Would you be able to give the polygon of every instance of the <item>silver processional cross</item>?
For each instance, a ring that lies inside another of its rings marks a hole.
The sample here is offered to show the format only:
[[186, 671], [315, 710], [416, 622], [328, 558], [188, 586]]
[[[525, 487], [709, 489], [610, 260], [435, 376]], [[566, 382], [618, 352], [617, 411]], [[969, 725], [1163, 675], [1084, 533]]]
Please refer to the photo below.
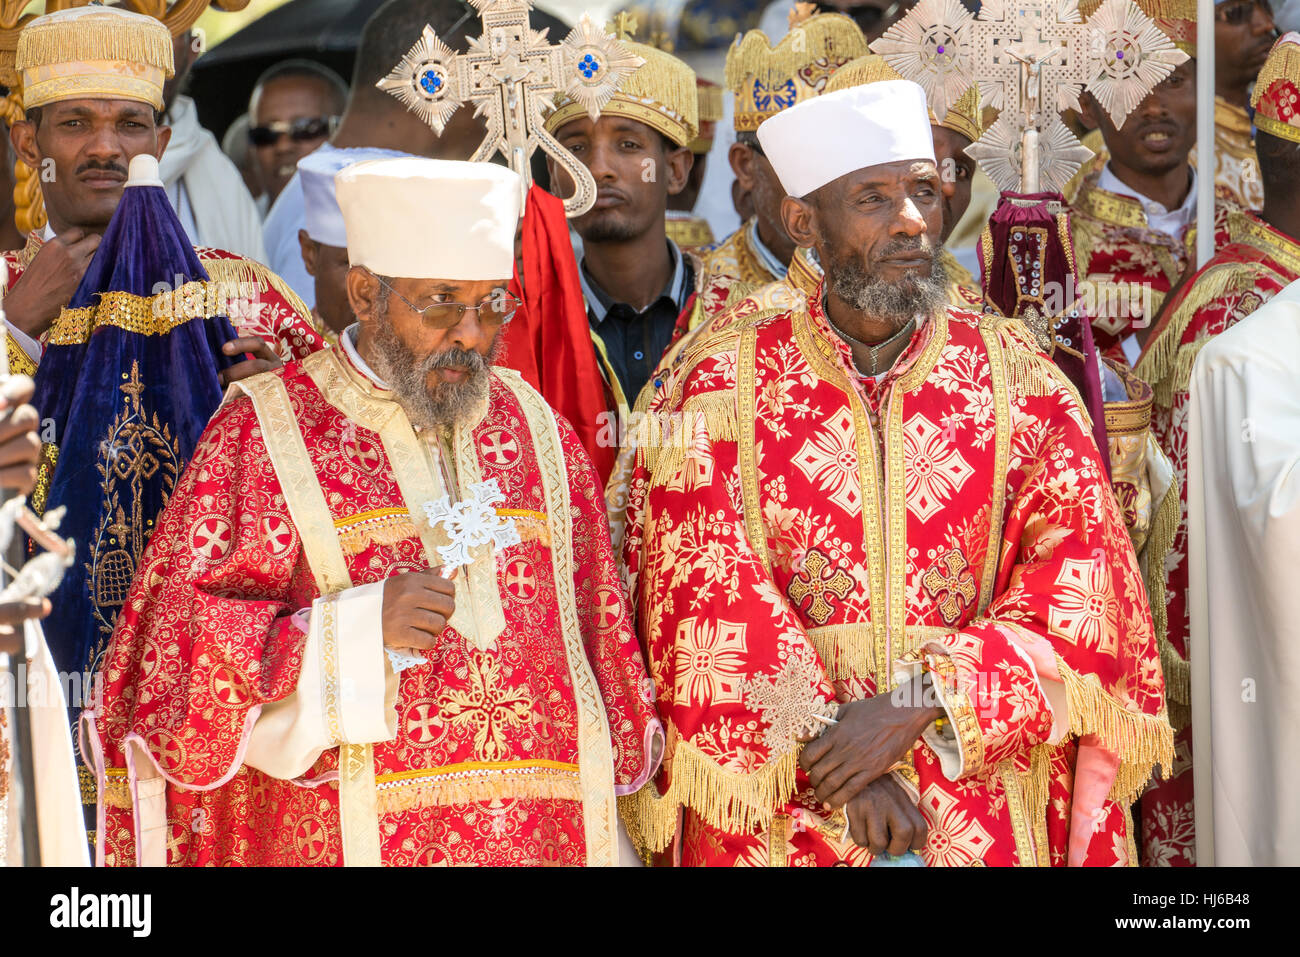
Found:
[[870, 46], [904, 77], [923, 86], [935, 114], [942, 117], [970, 86], [977, 84], [988, 105], [1000, 111], [998, 119], [968, 151], [1001, 190], [1025, 193], [1059, 192], [1092, 154], [1066, 127], [1058, 115], [1063, 109], [1080, 109], [1079, 94], [1087, 88], [1120, 129], [1129, 113], [1179, 64], [1189, 59], [1132, 0], [1106, 0], [1085, 24], [1080, 16], [1077, 0], [986, 0], [975, 18], [956, 0], [923, 0]]
[[544, 129], [544, 117], [554, 106], [554, 95], [562, 93], [584, 106], [594, 121], [622, 81], [645, 62], [593, 23], [585, 13], [560, 44], [548, 44], [545, 31], [530, 29], [531, 0], [468, 0], [479, 13], [484, 33], [469, 42], [469, 51], [457, 56], [428, 25], [410, 51], [377, 86], [397, 97], [440, 135], [453, 114], [464, 104], [473, 103], [476, 115], [485, 117], [488, 133], [470, 160], [486, 161], [499, 152], [523, 181], [520, 210], [532, 181], [529, 160], [539, 147], [565, 169], [576, 186], [574, 194], [563, 202], [569, 217], [588, 211], [595, 201], [596, 187], [589, 170]]

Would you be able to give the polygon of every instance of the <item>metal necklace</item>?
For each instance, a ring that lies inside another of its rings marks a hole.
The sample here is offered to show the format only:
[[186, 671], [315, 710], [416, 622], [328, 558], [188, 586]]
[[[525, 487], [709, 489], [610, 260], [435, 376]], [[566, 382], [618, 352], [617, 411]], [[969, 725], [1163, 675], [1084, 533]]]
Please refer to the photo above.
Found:
[[841, 338], [850, 343], [855, 344], [869, 351], [871, 366], [870, 371], [864, 370], [859, 366], [857, 356], [854, 356], [854, 363], [859, 373], [871, 376], [879, 375], [882, 370], [878, 370], [878, 354], [902, 338], [911, 336], [916, 326], [916, 319], [912, 318], [896, 332], [884, 340], [873, 344], [865, 342], [852, 336], [838, 327], [830, 318], [828, 311], [826, 315], [828, 324]]

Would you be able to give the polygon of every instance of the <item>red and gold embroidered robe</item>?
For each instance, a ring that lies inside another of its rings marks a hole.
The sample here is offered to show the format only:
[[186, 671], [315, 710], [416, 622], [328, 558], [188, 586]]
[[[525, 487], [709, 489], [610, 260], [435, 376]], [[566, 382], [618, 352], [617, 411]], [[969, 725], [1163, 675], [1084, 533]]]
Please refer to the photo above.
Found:
[[1121, 343], [1137, 329], [1154, 321], [1165, 298], [1186, 269], [1190, 255], [1182, 237], [1177, 237], [1149, 228], [1144, 210], [1137, 199], [1098, 188], [1096, 172], [1083, 182], [1070, 210], [1070, 226], [1080, 292], [1086, 291], [1094, 342], [1100, 354], [1125, 366], [1131, 366]]
[[1193, 821], [1192, 743], [1187, 643], [1190, 628], [1186, 524], [1187, 426], [1190, 402], [1189, 383], [1195, 357], [1207, 342], [1253, 312], [1300, 275], [1300, 245], [1252, 213], [1236, 211], [1228, 216], [1228, 241], [1175, 296], [1137, 364], [1136, 373], [1154, 387], [1152, 432], [1172, 461], [1181, 492], [1181, 508], [1166, 563], [1165, 595], [1152, 595], [1153, 605], [1167, 620], [1167, 639], [1161, 649], [1172, 717], [1178, 730], [1172, 777], [1156, 784], [1142, 799], [1143, 864], [1194, 866], [1195, 852]]
[[[354, 862], [348, 834], [370, 835], [372, 864], [609, 864], [617, 859], [615, 791], [637, 788], [653, 769], [649, 752], [659, 727], [604, 524], [595, 472], [571, 429], [512, 371], [496, 370], [486, 407], [447, 439], [415, 433], [389, 392], [378, 389], [336, 348], [243, 384], [250, 397], [229, 400], [209, 426], [152, 539], [108, 652], [103, 705], [83, 716], [83, 734], [95, 753], [101, 796], [99, 854], [112, 865], [161, 858], [160, 838], [144, 821], [155, 820], [171, 864], [335, 865]], [[424, 522], [421, 509], [454, 482], [463, 490], [494, 479], [505, 496], [495, 513], [515, 523], [522, 541], [493, 555], [487, 544], [457, 576], [457, 614], [425, 660], [394, 677], [380, 648], [379, 600], [370, 619], [349, 618], [349, 596], [404, 571], [425, 569], [448, 536]], [[295, 773], [274, 777], [258, 767], [291, 763], [284, 717], [310, 696], [329, 740], [300, 756]], [[357, 713], [378, 679], [383, 693], [375, 712]], [[310, 607], [306, 635], [294, 618]], [[379, 724], [379, 738], [355, 732]]]
[[818, 290], [805, 311], [767, 309], [737, 320], [701, 343], [659, 392], [639, 436], [623, 559], [668, 741], [657, 782], [623, 804], [630, 833], [652, 852], [668, 848], [681, 864], [867, 864], [871, 854], [842, 837], [842, 817], [826, 818], [797, 762], [795, 735], [811, 710], [829, 699], [873, 697], [925, 663], [935, 675], [951, 722], [943, 733], [932, 727], [912, 751], [910, 778], [931, 831], [924, 853], [928, 865], [1132, 864], [1127, 806], [1171, 747], [1149, 611], [1129, 539], [1077, 398], [1019, 322], [948, 309], [925, 325], [881, 385], [856, 379], [847, 349], [824, 322]]
[[[232, 308], [230, 318], [239, 335], [260, 337], [271, 344], [284, 362], [300, 359], [326, 346], [321, 330], [317, 325], [312, 312], [281, 278], [260, 263], [220, 249], [196, 246], [195, 252], [209, 274], [210, 281], [225, 284], [222, 297]], [[42, 246], [44, 241], [35, 233], [31, 233], [24, 249], [1, 252], [8, 270], [7, 292], [20, 277]], [[34, 376], [36, 364], [10, 335], [5, 337], [12, 370]]]

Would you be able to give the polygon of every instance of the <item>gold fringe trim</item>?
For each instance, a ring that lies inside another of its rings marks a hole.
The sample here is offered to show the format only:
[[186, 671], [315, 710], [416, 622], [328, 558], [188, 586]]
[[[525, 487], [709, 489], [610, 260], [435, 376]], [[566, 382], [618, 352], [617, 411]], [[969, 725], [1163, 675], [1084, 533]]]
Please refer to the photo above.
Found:
[[551, 544], [551, 535], [548, 522], [529, 516], [516, 516], [513, 521], [522, 542], [538, 542], [549, 548]]
[[1176, 732], [1182, 730], [1190, 721], [1190, 663], [1181, 657], [1166, 637], [1160, 641], [1159, 648], [1161, 664], [1164, 676], [1167, 703], [1171, 724]]
[[369, 520], [345, 527], [338, 528], [338, 538], [344, 553], [350, 557], [355, 557], [373, 545], [392, 546], [404, 541], [419, 537], [419, 532], [410, 518], [406, 515], [393, 515]]
[[[1143, 551], [1144, 581], [1152, 614], [1154, 631], [1158, 647], [1162, 649], [1168, 644], [1167, 594], [1165, 576], [1165, 561], [1173, 542], [1181, 514], [1180, 489], [1176, 475], [1171, 475], [1171, 483], [1155, 512]], [[1170, 686], [1168, 672], [1166, 672], [1166, 701], [1173, 701], [1173, 691]], [[1178, 701], [1185, 703], [1189, 700], [1185, 693]]]
[[431, 777], [416, 777], [394, 782], [384, 782], [381, 775], [378, 785], [378, 811], [383, 815], [424, 808], [507, 799], [540, 799], [582, 801], [582, 794], [578, 772], [543, 768], [535, 770], [511, 770], [465, 775], [442, 775]]
[[798, 751], [794, 750], [770, 761], [757, 771], [748, 774], [727, 771], [689, 742], [678, 742], [671, 764], [672, 785], [661, 798], [652, 780], [636, 794], [620, 799], [620, 808], [633, 843], [641, 850], [660, 851], [667, 847], [677, 832], [680, 807], [691, 807], [709, 826], [734, 834], [756, 834], [769, 827], [778, 807], [790, 799], [794, 791]]
[[168, 78], [174, 76], [172, 34], [160, 21], [151, 17], [147, 21], [138, 16], [127, 18], [106, 12], [102, 14], [83, 14], [75, 18], [61, 17], [34, 20], [19, 32], [14, 63], [19, 71], [81, 61], [116, 60], [150, 66], [163, 71]]
[[1058, 654], [1057, 663], [1067, 694], [1071, 735], [1078, 737], [1089, 734], [1097, 735], [1104, 746], [1117, 752], [1121, 763], [1109, 797], [1128, 807], [1146, 786], [1156, 765], [1167, 770], [1172, 768], [1174, 731], [1164, 714], [1152, 715], [1128, 710], [1102, 686], [1094, 673], [1083, 676], [1072, 670]]
[[[783, 100], [774, 93], [788, 82], [795, 86], [795, 102], [801, 102], [818, 94], [817, 78], [830, 76], [843, 64], [870, 53], [865, 37], [852, 19], [839, 12], [812, 15], [773, 46], [765, 33], [754, 28], [736, 39], [728, 50], [724, 68], [724, 83], [734, 96], [734, 126], [737, 131], [755, 131], [764, 119], [793, 104]], [[766, 92], [762, 106], [755, 99], [755, 85], [759, 83]]]
[[247, 259], [239, 258], [206, 258], [201, 247], [198, 251], [201, 262], [213, 282], [255, 285], [260, 294], [268, 290], [269, 284], [260, 266]]
[[872, 624], [868, 621], [809, 628], [806, 633], [826, 668], [828, 676], [833, 680], [843, 680], [868, 677], [875, 679], [878, 674], [878, 663], [875, 658], [875, 642]]
[[1151, 343], [1135, 368], [1137, 375], [1152, 386], [1156, 402], [1165, 408], [1171, 407], [1173, 394], [1177, 389], [1172, 383], [1182, 375], [1185, 386], [1199, 345], [1191, 344], [1194, 351], [1187, 357], [1181, 340], [1196, 313], [1215, 299], [1236, 292], [1243, 292], [1254, 287], [1257, 278], [1255, 272], [1240, 268], [1240, 264], [1230, 263], [1206, 270], [1196, 280], [1173, 313], [1155, 341]]
[[676, 476], [684, 467], [701, 423], [711, 442], [736, 442], [739, 436], [734, 393], [729, 390], [691, 396], [679, 412], [659, 412], [646, 414], [638, 426], [637, 447], [644, 449], [652, 483], [658, 485]]

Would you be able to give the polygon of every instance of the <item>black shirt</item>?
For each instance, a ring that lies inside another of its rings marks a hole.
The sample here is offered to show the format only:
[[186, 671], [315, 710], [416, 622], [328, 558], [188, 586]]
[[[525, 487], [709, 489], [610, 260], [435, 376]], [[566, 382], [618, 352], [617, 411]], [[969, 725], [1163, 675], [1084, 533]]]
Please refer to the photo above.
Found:
[[673, 274], [658, 298], [640, 313], [625, 303], [618, 303], [591, 278], [583, 261], [580, 267], [580, 279], [587, 305], [589, 322], [604, 344], [609, 363], [618, 379], [628, 404], [632, 405], [655, 369], [671, 341], [676, 322], [694, 287], [694, 268], [672, 242], [667, 243], [675, 265]]

